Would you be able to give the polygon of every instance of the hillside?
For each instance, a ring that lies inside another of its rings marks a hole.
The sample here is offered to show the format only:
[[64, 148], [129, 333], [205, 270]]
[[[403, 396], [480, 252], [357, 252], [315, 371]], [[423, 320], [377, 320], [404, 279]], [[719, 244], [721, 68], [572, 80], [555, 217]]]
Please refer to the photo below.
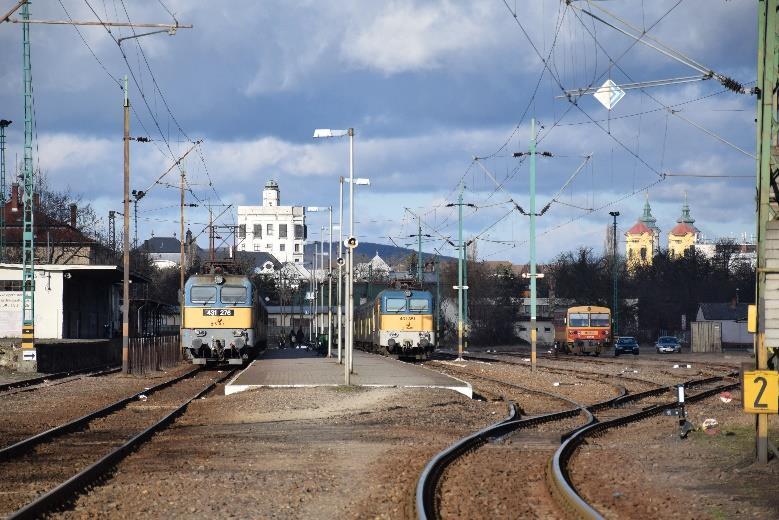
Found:
[[[377, 254], [386, 262], [391, 265], [398, 263], [412, 254], [415, 250], [396, 246], [369, 242], [364, 243], [360, 243], [356, 249], [355, 262], [365, 262]], [[315, 245], [314, 243], [307, 243], [304, 249], [304, 261], [310, 262], [312, 258]], [[333, 256], [337, 259], [337, 244], [334, 240], [333, 247]], [[452, 257], [441, 257], [442, 259], [451, 260], [457, 260]], [[429, 253], [423, 251], [424, 258], [428, 258]], [[327, 248], [327, 242], [324, 247]]]

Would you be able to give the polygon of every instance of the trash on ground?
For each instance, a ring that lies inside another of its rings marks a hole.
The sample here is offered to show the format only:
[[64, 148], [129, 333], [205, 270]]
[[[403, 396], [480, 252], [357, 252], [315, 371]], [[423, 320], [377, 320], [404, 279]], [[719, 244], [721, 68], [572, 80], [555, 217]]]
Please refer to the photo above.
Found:
[[140, 394], [138, 397], [139, 400], [145, 401], [149, 398], [144, 394]]
[[702, 422], [701, 427], [704, 432], [710, 435], [714, 435], [720, 432], [718, 428], [719, 424], [717, 420], [713, 418], [707, 418]]
[[724, 403], [730, 403], [732, 400], [732, 395], [730, 392], [726, 391], [720, 394], [720, 400]]

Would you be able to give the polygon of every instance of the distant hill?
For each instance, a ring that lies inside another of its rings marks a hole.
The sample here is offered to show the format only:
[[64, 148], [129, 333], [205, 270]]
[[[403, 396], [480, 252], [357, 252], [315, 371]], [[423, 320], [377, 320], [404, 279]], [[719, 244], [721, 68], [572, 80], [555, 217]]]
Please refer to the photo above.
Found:
[[[386, 262], [390, 265], [396, 264], [408, 257], [412, 253], [416, 251], [414, 249], [406, 248], [383, 244], [367, 242], [365, 243], [360, 243], [356, 249], [355, 261], [359, 263], [369, 261], [376, 253]], [[304, 261], [310, 262], [313, 256], [313, 251], [316, 246], [313, 242], [305, 245], [304, 252]], [[333, 256], [337, 259], [337, 244], [334, 240], [333, 247]], [[441, 259], [448, 260], [456, 260], [456, 258], [442, 256]], [[423, 250], [423, 255], [426, 259], [430, 254]], [[325, 241], [325, 250], [328, 244]]]

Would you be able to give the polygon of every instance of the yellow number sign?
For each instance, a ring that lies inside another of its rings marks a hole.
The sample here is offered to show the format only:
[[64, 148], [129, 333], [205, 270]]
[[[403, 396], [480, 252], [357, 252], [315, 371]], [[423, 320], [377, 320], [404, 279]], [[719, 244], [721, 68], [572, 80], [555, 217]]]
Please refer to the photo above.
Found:
[[743, 392], [743, 403], [745, 412], [762, 414], [767, 413], [779, 413], [779, 373], [768, 370], [760, 370], [758, 371], [747, 371], [743, 372], [744, 379], [742, 384]]

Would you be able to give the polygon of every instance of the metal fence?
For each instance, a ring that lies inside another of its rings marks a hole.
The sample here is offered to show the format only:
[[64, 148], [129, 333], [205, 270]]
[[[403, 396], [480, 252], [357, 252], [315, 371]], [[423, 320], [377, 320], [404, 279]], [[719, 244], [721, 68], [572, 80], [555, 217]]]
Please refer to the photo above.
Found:
[[129, 372], [135, 374], [145, 374], [149, 372], [158, 371], [173, 367], [181, 361], [180, 335], [170, 335], [168, 336], [140, 337], [129, 337]]

